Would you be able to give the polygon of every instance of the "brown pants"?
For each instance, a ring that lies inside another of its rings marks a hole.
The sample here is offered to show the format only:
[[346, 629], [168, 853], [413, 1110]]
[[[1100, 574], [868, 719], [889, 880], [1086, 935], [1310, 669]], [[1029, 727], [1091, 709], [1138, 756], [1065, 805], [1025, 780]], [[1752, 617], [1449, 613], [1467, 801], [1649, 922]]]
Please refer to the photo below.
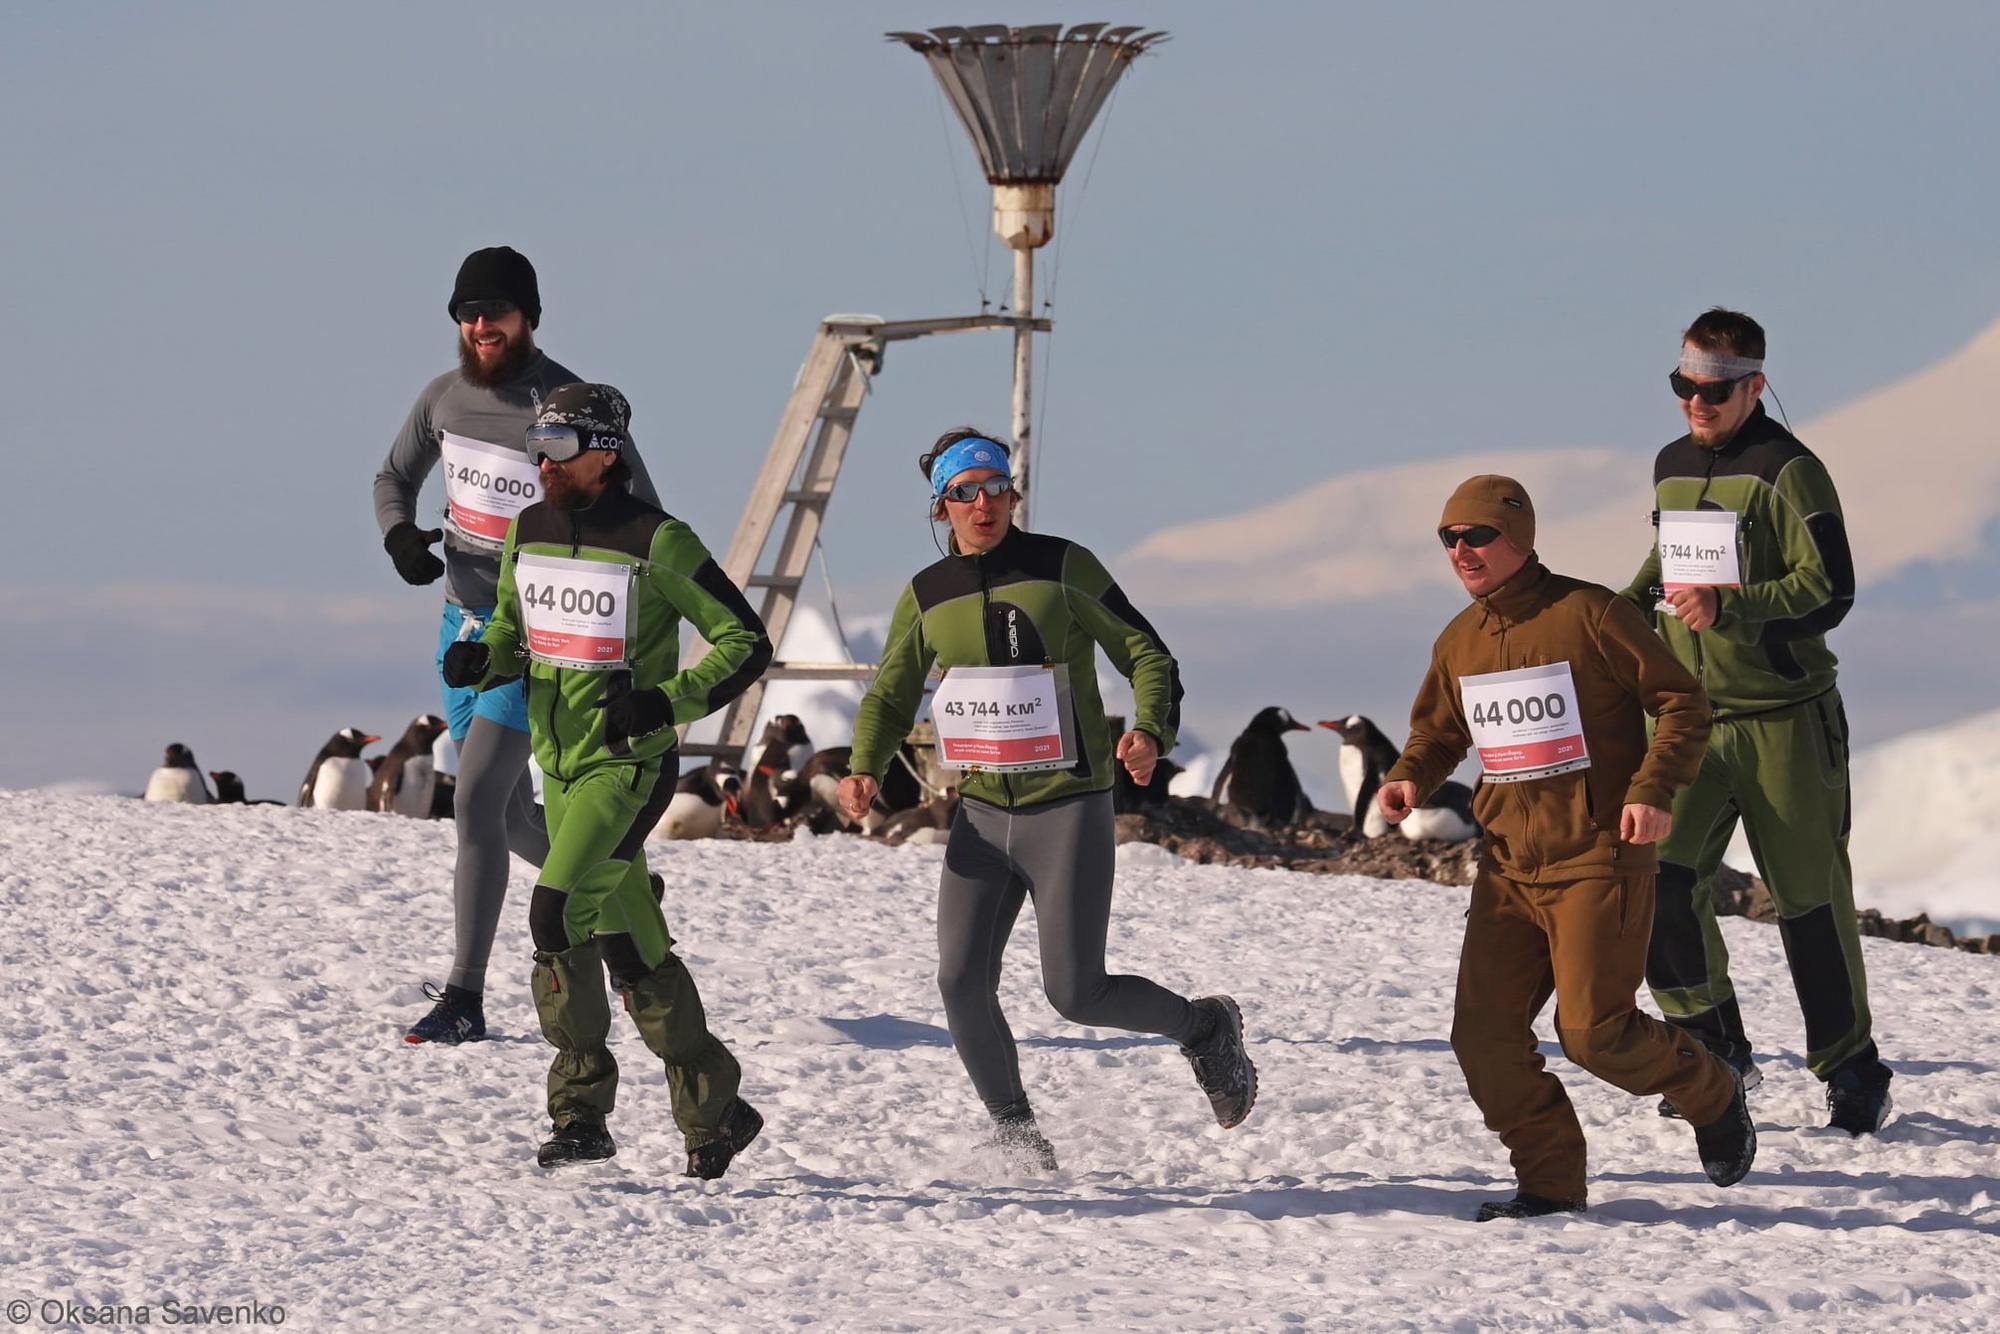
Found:
[[1663, 1094], [1696, 1126], [1721, 1117], [1734, 1093], [1734, 1075], [1692, 1035], [1636, 1010], [1634, 996], [1643, 979], [1654, 908], [1653, 875], [1575, 881], [1556, 885], [1523, 885], [1483, 865], [1474, 882], [1458, 978], [1452, 1043], [1474, 1102], [1509, 1150], [1521, 1191], [1557, 1199], [1585, 1199], [1586, 1143], [1560, 1079], [1546, 1070], [1531, 1026], [1552, 993], [1557, 997], [1556, 1031], [1569, 1059], [1604, 1081], [1635, 1095]]

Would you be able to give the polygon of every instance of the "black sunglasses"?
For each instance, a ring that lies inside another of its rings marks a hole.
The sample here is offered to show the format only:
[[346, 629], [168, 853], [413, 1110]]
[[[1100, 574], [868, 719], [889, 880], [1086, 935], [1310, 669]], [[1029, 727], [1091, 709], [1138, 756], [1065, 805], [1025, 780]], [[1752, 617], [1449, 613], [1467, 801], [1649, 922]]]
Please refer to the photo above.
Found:
[[1689, 400], [1697, 397], [1703, 402], [1712, 406], [1719, 406], [1730, 398], [1739, 384], [1748, 379], [1748, 375], [1714, 382], [1698, 383], [1676, 371], [1669, 374], [1670, 386], [1680, 400]]
[[1457, 528], [1445, 527], [1438, 529], [1438, 536], [1446, 549], [1453, 550], [1461, 540], [1474, 549], [1485, 547], [1501, 536], [1500, 530], [1489, 525], [1471, 525]]
[[518, 308], [514, 302], [498, 299], [465, 301], [459, 304], [454, 311], [455, 318], [462, 324], [474, 324], [482, 317], [490, 321], [497, 321], [515, 312]]
[[1014, 488], [1011, 479], [1005, 476], [996, 476], [979, 482], [962, 482], [946, 487], [941, 494], [944, 498], [960, 503], [973, 503], [981, 492], [996, 501]]

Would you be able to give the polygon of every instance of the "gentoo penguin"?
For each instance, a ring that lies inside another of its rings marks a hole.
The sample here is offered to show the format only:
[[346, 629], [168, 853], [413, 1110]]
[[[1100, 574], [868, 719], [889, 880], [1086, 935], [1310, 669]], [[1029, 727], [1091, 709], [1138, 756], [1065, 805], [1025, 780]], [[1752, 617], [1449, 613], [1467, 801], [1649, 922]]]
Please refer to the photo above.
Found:
[[445, 719], [426, 713], [417, 717], [376, 767], [368, 792], [368, 810], [420, 818], [431, 818], [436, 774], [432, 753], [435, 742], [447, 730]]
[[[753, 771], [748, 777], [742, 793], [739, 814], [749, 829], [760, 831], [771, 829], [793, 813], [795, 794], [804, 790], [798, 784], [797, 771], [811, 759], [810, 739], [796, 715], [780, 714], [769, 720], [760, 739], [758, 754]], [[795, 760], [796, 753], [802, 746], [806, 751], [806, 760]]]
[[441, 734], [432, 745], [433, 770], [435, 782], [431, 813], [432, 818], [450, 820], [455, 816], [455, 788], [458, 765], [458, 753], [456, 745], [448, 731]]
[[1425, 805], [1412, 812], [1400, 825], [1391, 826], [1376, 805], [1375, 794], [1401, 752], [1371, 720], [1357, 714], [1341, 719], [1320, 721], [1319, 725], [1341, 736], [1340, 771], [1358, 829], [1369, 839], [1378, 838], [1396, 828], [1407, 838], [1461, 841], [1478, 836], [1479, 829], [1471, 814], [1471, 790], [1461, 783], [1446, 781]]
[[201, 771], [190, 751], [184, 744], [176, 742], [166, 746], [163, 764], [150, 775], [144, 795], [146, 801], [209, 804], [212, 800]]
[[883, 824], [880, 832], [884, 841], [892, 846], [906, 843], [927, 844], [944, 842], [959, 805], [959, 798], [955, 788], [947, 788], [939, 795], [898, 813]]
[[360, 810], [365, 808], [371, 773], [370, 766], [359, 757], [363, 748], [380, 740], [378, 736], [365, 733], [357, 728], [347, 727], [334, 734], [316, 756], [300, 788], [298, 806], [325, 809]]
[[812, 741], [801, 720], [796, 715], [782, 714], [773, 717], [767, 725], [761, 741], [767, 746], [774, 742], [782, 742], [788, 750], [784, 768], [795, 773], [803, 768], [814, 753]]
[[735, 815], [743, 785], [741, 772], [733, 765], [717, 760], [681, 776], [666, 810], [654, 830], [653, 837], [682, 840], [713, 837], [720, 831], [725, 811]]
[[824, 834], [838, 830], [855, 830], [871, 835], [881, 830], [891, 818], [924, 802], [926, 793], [917, 776], [915, 748], [906, 741], [885, 769], [878, 792], [870, 810], [857, 827], [841, 814], [837, 794], [839, 782], [850, 773], [851, 747], [832, 747], [816, 752], [797, 774], [796, 785], [801, 792], [800, 804], [814, 833]]
[[1212, 799], [1255, 825], [1290, 826], [1312, 811], [1288, 754], [1283, 735], [1292, 730], [1309, 730], [1282, 707], [1271, 706], [1260, 710], [1233, 743], [1213, 790]]
[[244, 783], [234, 771], [208, 771], [209, 778], [215, 783], [217, 804], [247, 804], [280, 806], [284, 803], [268, 799], [247, 800]]
[[1182, 767], [1167, 759], [1163, 758], [1157, 761], [1149, 783], [1143, 787], [1135, 782], [1123, 764], [1114, 760], [1113, 808], [1115, 814], [1128, 814], [1166, 805], [1169, 798], [1169, 787], [1172, 779], [1184, 771]]

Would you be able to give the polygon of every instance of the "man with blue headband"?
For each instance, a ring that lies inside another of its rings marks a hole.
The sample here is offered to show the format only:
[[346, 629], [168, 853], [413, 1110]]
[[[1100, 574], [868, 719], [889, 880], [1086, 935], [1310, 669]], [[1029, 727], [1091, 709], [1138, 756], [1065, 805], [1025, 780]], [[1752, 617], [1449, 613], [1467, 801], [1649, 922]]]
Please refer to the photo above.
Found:
[[[1017, 500], [1007, 446], [969, 427], [948, 432], [918, 460], [929, 484], [931, 518], [950, 523], [951, 551], [912, 579], [896, 604], [879, 673], [858, 709], [850, 776], [841, 782], [841, 803], [850, 819], [865, 815], [888, 765], [915, 721], [932, 665], [944, 671], [930, 706], [943, 762], [965, 770], [940, 882], [938, 977], [953, 1042], [996, 1128], [994, 1142], [1013, 1167], [1053, 1171], [1055, 1152], [1036, 1123], [997, 990], [1004, 947], [1024, 901], [1034, 899], [1045, 991], [1058, 1012], [1074, 1023], [1168, 1036], [1179, 1043], [1219, 1125], [1232, 1129], [1250, 1113], [1257, 1077], [1244, 1045], [1241, 1009], [1228, 995], [1189, 1000], [1143, 977], [1106, 974], [1105, 957], [1114, 867], [1113, 778], [1120, 763], [1143, 785], [1176, 737], [1182, 692], [1176, 663], [1160, 638], [1090, 551], [1066, 539], [1022, 531], [1012, 521]], [[1133, 686], [1134, 726], [1113, 741], [1098, 690], [1098, 649]]]

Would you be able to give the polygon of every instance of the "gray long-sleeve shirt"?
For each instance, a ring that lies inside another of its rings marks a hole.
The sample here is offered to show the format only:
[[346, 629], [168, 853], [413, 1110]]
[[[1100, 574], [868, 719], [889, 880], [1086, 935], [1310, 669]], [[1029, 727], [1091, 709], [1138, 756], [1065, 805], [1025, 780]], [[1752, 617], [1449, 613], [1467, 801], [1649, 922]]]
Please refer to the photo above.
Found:
[[[440, 433], [445, 432], [525, 454], [524, 437], [541, 403], [554, 388], [582, 379], [538, 350], [518, 379], [496, 389], [474, 385], [455, 369], [437, 377], [424, 387], [374, 480], [374, 505], [378, 524], [385, 535], [397, 522], [420, 522], [416, 512], [419, 491], [441, 456]], [[462, 607], [480, 608], [493, 606], [499, 577], [499, 549], [487, 550], [465, 540], [448, 524], [444, 525], [445, 594], [447, 601]], [[631, 493], [657, 508], [660, 499], [635, 445], [622, 454], [632, 471]]]

